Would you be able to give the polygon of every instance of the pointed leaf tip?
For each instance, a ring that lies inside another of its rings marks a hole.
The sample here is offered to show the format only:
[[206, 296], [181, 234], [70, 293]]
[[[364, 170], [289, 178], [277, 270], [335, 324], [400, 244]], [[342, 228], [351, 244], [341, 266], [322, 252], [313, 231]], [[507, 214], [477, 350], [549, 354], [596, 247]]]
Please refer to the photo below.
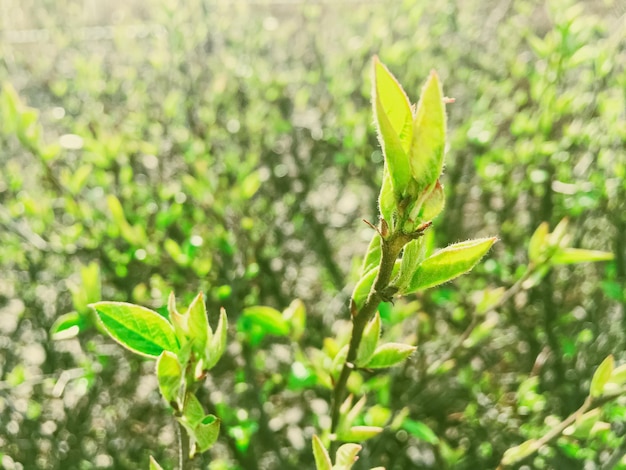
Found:
[[179, 351], [179, 345], [172, 325], [163, 317], [156, 312], [147, 308], [124, 302], [98, 302], [90, 305], [96, 312], [104, 328], [111, 337], [124, 347], [138, 354], [156, 358], [165, 350], [175, 352]]
[[418, 267], [411, 280], [407, 293], [414, 292], [418, 290], [433, 287], [442, 284], [470, 271], [489, 250], [497, 240], [497, 237], [477, 239], [451, 245], [443, 249], [438, 251], [422, 262]]

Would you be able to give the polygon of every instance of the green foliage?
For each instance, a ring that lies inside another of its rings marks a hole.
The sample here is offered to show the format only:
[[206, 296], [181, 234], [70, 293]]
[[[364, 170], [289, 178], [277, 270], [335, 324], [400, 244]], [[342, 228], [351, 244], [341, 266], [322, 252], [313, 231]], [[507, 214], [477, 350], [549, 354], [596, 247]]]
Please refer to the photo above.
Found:
[[[134, 3], [79, 11], [69, 1], [43, 1], [35, 7], [23, 2], [5, 11], [0, 50], [0, 265], [0, 413], [3, 468], [146, 468], [150, 454], [165, 468], [177, 468], [176, 441], [170, 413], [161, 401], [153, 363], [109, 344], [91, 304], [106, 299], [143, 305], [174, 323], [165, 301], [173, 290], [186, 307], [202, 290], [213, 335], [204, 354], [206, 376], [196, 390], [204, 414], [220, 417], [220, 442], [188, 465], [213, 469], [314, 467], [308, 437], [314, 428], [329, 446], [330, 395], [350, 333], [348, 295], [364, 274], [381, 261], [380, 238], [359, 220], [376, 221], [378, 204], [391, 232], [398, 203], [368, 104], [372, 98], [371, 55], [376, 52], [414, 100], [434, 67], [449, 96], [445, 169], [413, 215], [436, 223], [401, 253], [392, 281], [402, 292], [419, 262], [454, 242], [497, 234], [500, 240], [468, 276], [405, 296], [388, 289], [380, 306], [380, 345], [394, 342], [419, 347], [402, 366], [387, 370], [354, 369], [346, 389], [368, 402], [351, 426], [392, 427], [366, 442], [356, 467], [378, 464], [388, 468], [496, 468], [508, 448], [543, 436], [574, 413], [587, 398], [596, 367], [611, 353], [616, 366], [603, 390], [591, 429], [572, 427], [516, 465], [547, 469], [624, 466], [619, 460], [625, 408], [622, 402], [624, 350], [626, 163], [624, 156], [624, 27], [618, 2], [523, 1], [494, 5], [475, 1], [326, 3], [188, 2], [184, 6], [162, 1], [140, 11]], [[228, 328], [219, 319], [221, 306], [239, 328], [243, 310], [259, 305], [274, 308], [290, 326], [286, 334]], [[402, 425], [404, 419], [425, 424], [439, 440], [427, 440]], [[528, 257], [530, 235], [545, 222], [546, 237]], [[176, 354], [180, 365], [199, 353], [189, 343]], [[373, 249], [363, 273], [353, 260], [366, 254], [369, 241]], [[379, 407], [390, 411], [392, 423], [372, 419]], [[548, 234], [565, 217], [570, 222], [558, 238]], [[288, 307], [296, 296], [307, 309]], [[420, 224], [406, 221], [405, 232]]]

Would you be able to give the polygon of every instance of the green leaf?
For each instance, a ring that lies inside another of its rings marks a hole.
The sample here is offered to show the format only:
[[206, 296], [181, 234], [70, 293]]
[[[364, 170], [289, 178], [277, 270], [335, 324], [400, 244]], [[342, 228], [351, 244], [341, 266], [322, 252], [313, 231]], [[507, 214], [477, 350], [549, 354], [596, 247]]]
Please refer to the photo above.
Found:
[[313, 435], [312, 444], [313, 449], [313, 453], [316, 465], [316, 470], [332, 470], [332, 463], [329, 455], [321, 440], [317, 435]]
[[435, 71], [431, 71], [426, 83], [423, 88], [417, 107], [414, 123], [413, 137], [409, 159], [411, 173], [418, 186], [418, 195], [425, 188], [437, 181], [443, 169], [443, 165], [445, 146], [446, 118], [444, 100], [442, 89], [438, 76]]
[[609, 261], [614, 259], [614, 254], [610, 252], [571, 248], [566, 248], [557, 251], [550, 259], [551, 263], [555, 265], [574, 264], [588, 262]]
[[352, 294], [352, 298], [356, 306], [357, 310], [361, 308], [365, 302], [370, 292], [376, 278], [379, 270], [378, 265], [368, 271], [357, 283]]
[[261, 328], [264, 333], [280, 336], [284, 336], [288, 335], [290, 329], [289, 324], [283, 317], [279, 311], [273, 308], [265, 306], [255, 306], [244, 309], [242, 316], [246, 321]]
[[593, 399], [602, 396], [605, 386], [610, 379], [613, 372], [615, 363], [613, 355], [608, 355], [598, 367], [593, 376], [590, 386], [590, 395]]
[[197, 397], [191, 392], [187, 392], [185, 398], [183, 413], [184, 422], [182, 423], [187, 425], [189, 429], [194, 429], [197, 425], [201, 423], [205, 416], [204, 410]]
[[197, 453], [202, 453], [206, 451], [214, 445], [219, 435], [220, 425], [220, 420], [213, 415], [206, 415], [203, 419], [193, 430], [193, 437], [197, 444], [195, 450], [191, 457]]
[[439, 180], [437, 180], [435, 186], [423, 203], [418, 218], [419, 222], [425, 221], [430, 221], [437, 217], [443, 210], [445, 206], [445, 194], [444, 189]]
[[373, 426], [365, 426], [354, 426], [345, 431], [338, 434], [338, 438], [342, 441], [351, 442], [362, 442], [377, 436], [383, 431], [383, 427]]
[[124, 302], [99, 302], [90, 305], [96, 312], [106, 332], [115, 340], [129, 350], [138, 354], [150, 357], [158, 357], [164, 350], [176, 352], [180, 349], [172, 325], [158, 313], [144, 307]]
[[439, 439], [437, 435], [424, 423], [420, 421], [411, 420], [410, 418], [405, 418], [402, 424], [402, 428], [412, 435], [418, 439], [433, 445], [437, 445], [439, 443]]
[[303, 302], [299, 299], [294, 299], [286, 309], [282, 312], [283, 318], [289, 323], [291, 331], [290, 336], [292, 340], [297, 341], [301, 338], [305, 331], [306, 327], [306, 310]]
[[361, 342], [359, 347], [355, 364], [358, 366], [362, 366], [368, 363], [372, 357], [378, 344], [381, 328], [381, 321], [380, 314], [376, 312], [375, 316], [370, 320], [364, 329]]
[[173, 291], [171, 291], [168, 300], [168, 305], [167, 307], [170, 320], [171, 321], [177, 336], [181, 344], [184, 343], [189, 336], [189, 324], [188, 326], [189, 315], [181, 314], [177, 311], [176, 302], [175, 296]]
[[166, 402], [170, 404], [176, 403], [175, 409], [180, 405], [179, 399], [183, 377], [183, 369], [177, 358], [176, 354], [169, 351], [163, 351], [157, 359], [156, 368], [156, 374], [160, 391]]
[[3, 84], [2, 93], [0, 96], [0, 115], [2, 118], [2, 131], [7, 135], [15, 133], [17, 129], [18, 117], [18, 110], [22, 105], [16, 91], [12, 85], [8, 83]]
[[505, 452], [502, 459], [501, 464], [507, 466], [513, 465], [518, 462], [535, 453], [540, 447], [538, 441], [534, 439], [530, 439], [517, 446], [511, 448], [506, 451]]
[[194, 350], [200, 354], [204, 352], [207, 346], [207, 341], [212, 337], [212, 332], [208, 322], [206, 308], [202, 292], [200, 292], [193, 300], [189, 307], [187, 312], [188, 318], [188, 332], [190, 340], [192, 341]]
[[412, 139], [412, 125], [413, 117], [408, 99], [398, 82], [384, 65], [375, 56], [373, 65], [374, 77], [372, 94], [375, 119], [377, 124], [378, 135], [388, 169], [393, 190], [396, 195], [401, 196], [406, 192], [410, 178], [410, 173], [408, 153]]
[[437, 252], [422, 262], [415, 272], [406, 293], [411, 293], [418, 290], [436, 286], [451, 280], [471, 270], [486, 253], [496, 241], [496, 237], [487, 238], [472, 240], [451, 245]]
[[62, 315], [57, 318], [50, 329], [50, 333], [53, 340], [63, 340], [73, 338], [77, 336], [83, 328], [85, 324], [85, 318], [77, 312], [72, 312]]
[[425, 254], [425, 246], [424, 239], [421, 237], [411, 241], [404, 247], [398, 279], [393, 283], [398, 289], [400, 294], [403, 294], [406, 288], [409, 284], [419, 264], [424, 260]]
[[338, 449], [336, 454], [335, 465], [332, 470], [349, 470], [352, 466], [358, 459], [357, 455], [362, 448], [362, 446], [357, 444], [348, 443], [343, 445]]
[[154, 458], [153, 456], [150, 456], [149, 466], [149, 470], [163, 470], [163, 469]]
[[379, 265], [381, 257], [381, 239], [380, 235], [376, 233], [372, 238], [368, 247], [361, 269], [361, 278], [366, 273]]
[[205, 363], [204, 368], [208, 370], [212, 368], [219, 360], [225, 351], [227, 343], [227, 335], [228, 321], [225, 309], [221, 307], [220, 316], [215, 332], [207, 346], [207, 350], [205, 354]]
[[570, 436], [580, 439], [589, 439], [593, 427], [600, 419], [602, 411], [599, 407], [583, 414], [576, 419], [575, 423], [569, 426], [563, 430], [563, 435]]
[[378, 201], [379, 209], [382, 217], [388, 224], [390, 229], [393, 231], [395, 220], [394, 214], [397, 212], [397, 204], [388, 170], [387, 166], [385, 163], [381, 188]]
[[614, 369], [608, 382], [617, 386], [623, 386], [626, 382], [626, 364], [622, 364]]
[[416, 347], [400, 343], [388, 343], [378, 346], [372, 357], [365, 367], [373, 369], [391, 367], [399, 365], [415, 351]]

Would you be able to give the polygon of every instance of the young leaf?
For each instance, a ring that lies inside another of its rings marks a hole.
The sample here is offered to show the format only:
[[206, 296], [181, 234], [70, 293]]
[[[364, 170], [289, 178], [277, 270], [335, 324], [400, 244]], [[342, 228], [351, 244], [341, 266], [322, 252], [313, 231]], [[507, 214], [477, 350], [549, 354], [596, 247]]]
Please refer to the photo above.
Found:
[[337, 434], [338, 438], [343, 441], [350, 442], [362, 442], [377, 436], [383, 431], [383, 427], [373, 426], [354, 426]]
[[435, 71], [431, 71], [426, 83], [423, 88], [417, 107], [414, 123], [413, 136], [409, 159], [411, 173], [418, 186], [419, 192], [436, 181], [442, 172], [445, 146], [446, 118], [444, 100], [442, 89], [438, 76]]
[[425, 256], [425, 246], [424, 239], [421, 237], [409, 242], [404, 248], [398, 279], [393, 283], [398, 289], [400, 294], [402, 294], [410, 282], [418, 266], [423, 260]]
[[418, 439], [433, 445], [437, 445], [439, 442], [439, 438], [427, 425], [420, 421], [415, 421], [409, 418], [405, 418], [402, 424], [402, 428], [412, 435]]
[[253, 306], [243, 310], [242, 318], [254, 325], [258, 326], [267, 334], [273, 334], [279, 336], [286, 336], [289, 332], [289, 323], [285, 320], [280, 312], [273, 308], [265, 306]]
[[163, 469], [154, 458], [153, 456], [150, 456], [149, 465], [149, 470], [163, 470]]
[[364, 330], [362, 337], [361, 343], [359, 347], [355, 364], [358, 366], [363, 366], [369, 362], [376, 349], [380, 335], [381, 325], [380, 313], [376, 312], [375, 316], [369, 321]]
[[202, 422], [205, 416], [204, 410], [197, 397], [193, 393], [187, 392], [185, 396], [184, 408], [183, 412], [184, 424], [188, 425], [188, 427], [192, 429]]
[[205, 353], [205, 363], [204, 368], [208, 370], [212, 368], [219, 360], [225, 351], [227, 343], [227, 334], [228, 322], [225, 310], [223, 307], [220, 311], [220, 317], [215, 332], [210, 341], [207, 345], [207, 349]]
[[57, 318], [50, 329], [50, 333], [53, 340], [63, 340], [73, 338], [77, 336], [85, 325], [85, 318], [76, 312], [69, 312], [71, 313], [64, 314]]
[[156, 372], [160, 391], [166, 402], [170, 404], [174, 403], [178, 404], [180, 391], [183, 379], [183, 371], [176, 355], [169, 351], [163, 351], [158, 358], [156, 364]]
[[213, 415], [207, 415], [202, 420], [193, 430], [193, 437], [195, 440], [197, 445], [194, 453], [203, 453], [213, 446], [219, 436], [220, 424], [220, 420]]
[[335, 467], [333, 467], [333, 470], [346, 470], [351, 468], [354, 463], [358, 460], [357, 454], [362, 448], [362, 446], [357, 444], [348, 443], [343, 445], [337, 450], [335, 462]]
[[187, 314], [181, 314], [177, 311], [176, 304], [175, 296], [173, 291], [171, 291], [168, 300], [168, 311], [169, 317], [178, 338], [181, 343], [184, 343], [189, 336], [189, 327], [188, 323], [189, 317]]
[[530, 261], [536, 264], [540, 264], [542, 261], [542, 256], [547, 249], [549, 229], [549, 226], [547, 222], [542, 222], [537, 228], [531, 237], [528, 248], [528, 255]]
[[378, 347], [370, 360], [365, 367], [373, 369], [391, 367], [399, 365], [415, 351], [416, 347], [400, 343], [387, 343]]
[[115, 340], [129, 350], [138, 354], [150, 357], [157, 357], [165, 350], [175, 352], [179, 351], [179, 345], [172, 325], [158, 313], [144, 307], [124, 302], [99, 302], [90, 305], [96, 312], [106, 332]]
[[608, 355], [603, 361], [596, 370], [591, 381], [590, 388], [590, 395], [593, 399], [602, 396], [605, 386], [610, 379], [614, 369], [614, 359], [613, 355]]
[[289, 323], [291, 330], [290, 336], [292, 340], [297, 341], [301, 338], [305, 331], [306, 327], [306, 310], [303, 302], [299, 299], [294, 299], [286, 309], [282, 313], [284, 319]]
[[394, 215], [397, 211], [397, 203], [393, 191], [390, 175], [386, 163], [383, 170], [383, 176], [380, 194], [379, 193], [378, 203], [381, 216], [388, 224], [390, 228], [393, 232], [395, 221]]
[[575, 423], [569, 426], [563, 430], [563, 435], [570, 436], [580, 439], [589, 439], [593, 427], [599, 420], [603, 410], [597, 408], [583, 414], [576, 419]]
[[375, 280], [378, 274], [379, 269], [378, 265], [368, 271], [357, 283], [352, 294], [352, 298], [357, 308], [360, 309], [363, 305], [368, 297]]
[[571, 248], [566, 248], [557, 251], [550, 259], [552, 265], [574, 264], [588, 262], [609, 261], [614, 259], [614, 254], [610, 252]]
[[534, 439], [530, 439], [517, 446], [510, 448], [505, 452], [501, 461], [501, 465], [509, 466], [514, 464], [535, 453], [539, 448], [539, 443]]
[[193, 342], [194, 350], [200, 353], [204, 352], [207, 346], [207, 342], [212, 334], [208, 321], [206, 309], [202, 292], [200, 292], [194, 299], [190, 305], [187, 312], [188, 318], [188, 331], [190, 339]]
[[486, 253], [497, 240], [495, 237], [472, 240], [451, 245], [437, 252], [422, 262], [415, 272], [407, 290], [407, 294], [418, 290], [436, 286], [451, 280], [471, 270]]
[[376, 233], [372, 238], [369, 245], [365, 256], [363, 262], [360, 273], [361, 277], [373, 268], [377, 267], [379, 265], [381, 257], [381, 239], [380, 235]]
[[332, 463], [329, 455], [326, 449], [320, 439], [317, 435], [313, 435], [312, 445], [313, 449], [313, 453], [316, 465], [316, 470], [332, 470]]
[[397, 81], [385, 66], [375, 56], [373, 65], [374, 75], [372, 95], [375, 119], [377, 124], [378, 135], [388, 169], [394, 193], [398, 196], [404, 195], [410, 179], [410, 172], [408, 156], [408, 152], [412, 138], [412, 125], [413, 117], [408, 98]]
[[419, 221], [429, 221], [435, 218], [443, 211], [445, 204], [445, 194], [443, 186], [438, 179], [435, 186], [423, 203], [418, 217]]

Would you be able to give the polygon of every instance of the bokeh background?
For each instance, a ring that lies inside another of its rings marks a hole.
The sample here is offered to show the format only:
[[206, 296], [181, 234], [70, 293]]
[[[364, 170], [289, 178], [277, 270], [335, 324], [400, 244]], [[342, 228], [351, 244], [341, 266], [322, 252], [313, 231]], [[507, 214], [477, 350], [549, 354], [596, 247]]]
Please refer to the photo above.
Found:
[[[450, 284], [382, 307], [385, 330], [419, 345], [408, 366], [365, 378], [364, 387], [379, 416], [407, 416], [405, 424], [368, 442], [355, 469], [384, 465], [389, 469], [495, 468], [505, 449], [549, 430], [551, 420], [565, 417], [583, 403], [594, 368], [610, 352], [623, 363], [626, 340], [626, 3], [622, 0], [571, 1], [567, 0], [263, 1], [171, 0], [100, 2], [89, 0], [0, 0], [0, 82], [13, 86], [23, 102], [39, 112], [12, 110], [6, 90], [0, 109], [0, 465], [1, 469], [145, 469], [151, 453], [167, 468], [175, 468], [177, 447], [173, 420], [159, 396], [152, 363], [132, 356], [94, 329], [87, 303], [101, 299], [130, 301], [161, 310], [171, 289], [183, 304], [203, 289], [213, 321], [222, 305], [231, 317], [230, 347], [202, 392], [203, 403], [223, 419], [222, 438], [212, 451], [196, 460], [196, 468], [225, 469], [313, 468], [309, 439], [327, 421], [329, 393], [306, 362], [348, 320], [347, 303], [371, 230], [361, 220], [376, 221], [376, 199], [383, 168], [370, 109], [370, 64], [375, 53], [389, 66], [415, 102], [428, 71], [436, 68], [455, 104], [449, 106], [449, 146], [444, 176], [448, 205], [433, 228], [436, 246], [495, 233], [502, 239], [473, 273]], [[555, 268], [537, 287], [521, 293], [483, 321], [468, 341], [454, 345], [472, 321], [482, 290], [514, 285], [527, 263], [527, 242], [540, 222], [555, 223], [568, 216], [574, 246], [615, 252], [614, 262]], [[525, 468], [596, 469], [624, 444], [626, 402], [618, 400], [605, 411], [611, 430], [583, 439], [567, 438], [525, 463]], [[307, 311], [307, 326], [298, 346], [271, 336], [252, 346], [236, 323], [242, 308], [259, 304], [284, 309], [298, 297]], [[70, 312], [82, 322], [79, 335], [53, 341], [50, 331], [56, 320]], [[442, 368], [428, 370], [454, 346], [454, 356]], [[526, 386], [522, 404], [515, 392]]]

